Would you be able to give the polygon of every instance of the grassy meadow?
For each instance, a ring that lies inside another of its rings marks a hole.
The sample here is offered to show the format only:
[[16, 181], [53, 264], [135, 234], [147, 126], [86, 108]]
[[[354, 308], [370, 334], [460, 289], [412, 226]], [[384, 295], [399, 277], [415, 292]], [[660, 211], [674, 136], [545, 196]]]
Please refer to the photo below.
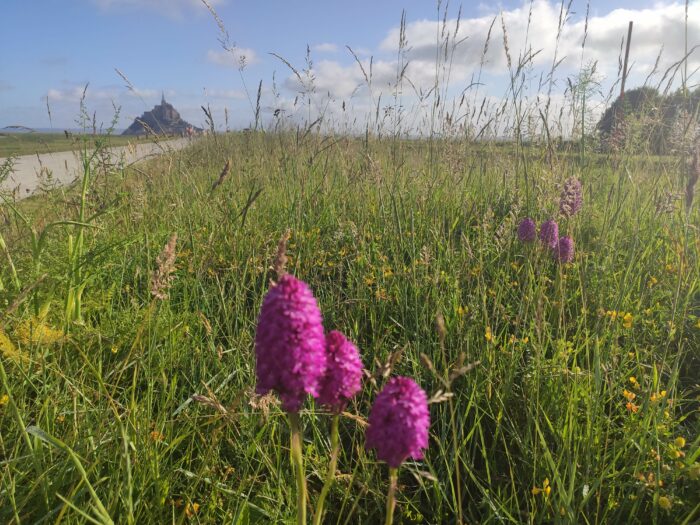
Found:
[[4, 133], [0, 131], [0, 159], [12, 156], [37, 155], [80, 149], [86, 139], [94, 143], [99, 143], [100, 148], [105, 145], [114, 146], [125, 146], [132, 143], [152, 140], [137, 137], [106, 134], [76, 134], [29, 132], [23, 133]]
[[[206, 136], [188, 148], [109, 177], [83, 178], [84, 185], [2, 205], [0, 288], [0, 523], [294, 523], [296, 510], [287, 421], [275, 397], [255, 395], [254, 336], [261, 302], [274, 275], [271, 266], [280, 237], [290, 229], [287, 270], [310, 285], [320, 304], [326, 330], [339, 329], [357, 342], [367, 374], [362, 392], [350, 403], [340, 420], [340, 455], [324, 524], [382, 523], [388, 470], [363, 444], [369, 406], [389, 375], [413, 376], [431, 398], [430, 444], [424, 461], [409, 461], [400, 469], [395, 523], [679, 523], [700, 522], [700, 423], [698, 419], [700, 356], [700, 206], [686, 206], [687, 169], [684, 158], [631, 155], [579, 155], [460, 140], [408, 140], [250, 132]], [[318, 499], [329, 460], [329, 415], [308, 401], [301, 413], [310, 505]], [[574, 263], [558, 265], [540, 245], [518, 242], [516, 226], [527, 215], [540, 222], [554, 217], [577, 244]], [[151, 280], [161, 252], [172, 233], [177, 233], [175, 268], [166, 300], [151, 295]], [[571, 175], [583, 181], [583, 209], [569, 220], [558, 216], [561, 185]], [[231, 172], [213, 190], [228, 158]]]

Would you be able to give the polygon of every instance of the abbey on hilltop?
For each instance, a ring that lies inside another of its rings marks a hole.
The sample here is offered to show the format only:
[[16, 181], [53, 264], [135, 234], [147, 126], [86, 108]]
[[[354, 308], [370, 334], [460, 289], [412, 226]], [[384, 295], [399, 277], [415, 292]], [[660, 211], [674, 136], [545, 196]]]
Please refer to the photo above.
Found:
[[151, 134], [162, 135], [169, 135], [192, 136], [190, 135], [201, 133], [202, 129], [194, 126], [183, 120], [178, 112], [170, 103], [166, 102], [163, 93], [160, 105], [155, 106], [151, 111], [147, 111], [140, 117], [136, 118], [132, 124], [121, 135], [147, 135]]

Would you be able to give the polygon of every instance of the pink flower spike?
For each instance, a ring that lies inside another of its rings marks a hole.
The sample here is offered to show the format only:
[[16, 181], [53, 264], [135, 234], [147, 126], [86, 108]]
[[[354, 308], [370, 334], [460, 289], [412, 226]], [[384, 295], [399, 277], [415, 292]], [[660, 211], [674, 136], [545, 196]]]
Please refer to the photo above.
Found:
[[406, 377], [396, 377], [390, 380], [377, 397], [372, 408], [368, 421], [369, 425], [366, 431], [366, 448], [376, 448], [378, 459], [385, 461], [392, 468], [397, 468], [408, 458], [423, 459], [423, 450], [428, 447], [428, 435], [430, 420], [426, 393], [411, 379]]
[[326, 347], [327, 365], [326, 372], [321, 381], [320, 392], [318, 399], [320, 403], [328, 406], [332, 411], [339, 413], [344, 409], [349, 399], [362, 389], [362, 373], [363, 367], [357, 347], [340, 332], [332, 331], [326, 335]]
[[283, 409], [293, 413], [298, 412], [307, 394], [318, 396], [320, 383], [326, 369], [325, 339], [322, 318], [317, 302], [307, 284], [288, 274], [283, 274], [276, 285], [272, 286], [264, 298], [258, 322], [255, 341], [257, 386], [256, 391], [260, 396], [276, 390], [281, 400]]

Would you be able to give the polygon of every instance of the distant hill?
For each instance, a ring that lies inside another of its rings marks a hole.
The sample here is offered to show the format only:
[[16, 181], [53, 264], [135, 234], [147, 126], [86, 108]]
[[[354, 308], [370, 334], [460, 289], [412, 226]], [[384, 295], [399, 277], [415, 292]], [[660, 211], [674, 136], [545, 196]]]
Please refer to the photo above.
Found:
[[140, 117], [136, 118], [132, 124], [121, 135], [146, 135], [150, 134], [177, 135], [187, 135], [195, 133], [201, 133], [202, 129], [194, 126], [183, 120], [178, 112], [171, 104], [166, 102], [163, 96], [160, 104], [155, 106], [152, 110], [146, 112]]

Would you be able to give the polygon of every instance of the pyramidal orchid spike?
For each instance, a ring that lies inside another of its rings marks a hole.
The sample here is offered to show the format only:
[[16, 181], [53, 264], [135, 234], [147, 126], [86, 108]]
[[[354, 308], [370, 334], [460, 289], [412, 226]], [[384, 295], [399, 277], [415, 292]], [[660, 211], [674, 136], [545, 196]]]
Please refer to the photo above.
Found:
[[264, 395], [271, 391], [276, 391], [282, 402], [283, 409], [292, 413], [298, 412], [308, 394], [318, 397], [320, 382], [326, 370], [325, 338], [321, 314], [316, 300], [307, 284], [289, 274], [283, 274], [275, 285], [271, 287], [264, 299], [259, 317], [255, 339], [257, 394]]
[[327, 363], [326, 372], [321, 382], [318, 400], [321, 404], [328, 406], [333, 411], [338, 413], [344, 409], [349, 399], [359, 392], [362, 386], [363, 365], [357, 347], [340, 332], [331, 330], [326, 336], [326, 349]]
[[366, 434], [366, 447], [376, 449], [378, 459], [385, 461], [392, 468], [397, 468], [408, 458], [423, 459], [423, 451], [428, 445], [430, 418], [426, 393], [412, 379], [405, 377], [395, 377], [389, 381], [377, 397], [370, 412]]

